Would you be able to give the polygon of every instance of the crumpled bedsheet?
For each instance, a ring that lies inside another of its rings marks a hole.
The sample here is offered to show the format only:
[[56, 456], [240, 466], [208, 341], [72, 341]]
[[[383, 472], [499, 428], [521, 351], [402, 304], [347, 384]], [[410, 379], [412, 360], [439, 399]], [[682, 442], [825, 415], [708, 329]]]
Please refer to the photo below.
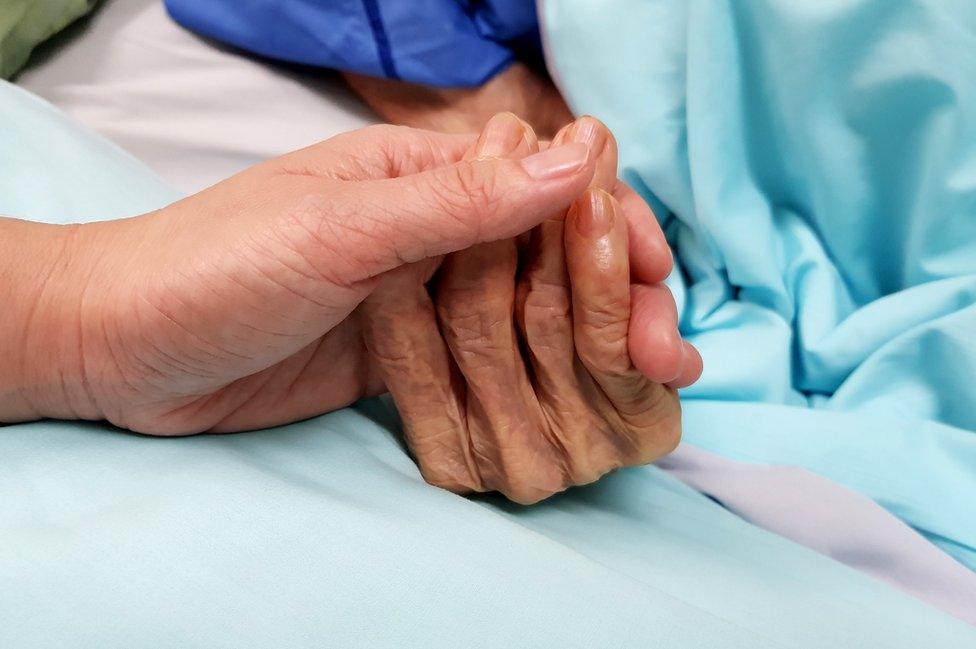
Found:
[[652, 203], [677, 253], [672, 281], [684, 332], [704, 354], [703, 379], [685, 393], [685, 442], [736, 460], [802, 467], [867, 495], [971, 569], [976, 569], [976, 146], [976, 4], [965, 0], [861, 0], [716, 2], [712, 0], [544, 0], [539, 10], [552, 71], [574, 111], [602, 117], [619, 138], [623, 176]]
[[[322, 417], [258, 433], [163, 439], [128, 434], [98, 423], [38, 422], [0, 429], [0, 647], [182, 646], [217, 647], [499, 646], [737, 648], [968, 646], [976, 642], [976, 629], [828, 558], [751, 525], [653, 466], [621, 471], [590, 487], [575, 490], [528, 509], [491, 497], [466, 499], [426, 485], [399, 443], [392, 410], [377, 400]], [[93, 136], [38, 99], [0, 81], [0, 212], [55, 222], [116, 217], [154, 209], [177, 195], [123, 151]]]

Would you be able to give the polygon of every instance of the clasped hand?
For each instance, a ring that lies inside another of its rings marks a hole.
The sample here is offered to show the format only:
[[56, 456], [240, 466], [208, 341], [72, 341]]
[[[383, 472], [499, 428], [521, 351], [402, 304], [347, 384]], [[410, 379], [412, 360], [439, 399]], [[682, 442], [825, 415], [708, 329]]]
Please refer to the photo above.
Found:
[[530, 127], [510, 113], [495, 116], [479, 135], [459, 136], [382, 125], [352, 132], [252, 168], [200, 193], [140, 218], [82, 225], [73, 232], [58, 301], [45, 292], [46, 304], [58, 303], [57, 336], [68, 337], [54, 381], [37, 368], [24, 392], [38, 416], [101, 419], [144, 434], [177, 435], [268, 427], [328, 412], [368, 395], [390, 391], [401, 414], [406, 440], [426, 480], [456, 492], [498, 490], [517, 502], [532, 503], [575, 484], [589, 483], [617, 467], [646, 463], [675, 448], [680, 435], [680, 410], [675, 389], [692, 383], [701, 371], [700, 356], [678, 336], [674, 300], [661, 283], [671, 269], [670, 253], [655, 219], [641, 199], [616, 178], [616, 144], [604, 125], [588, 117], [564, 127], [551, 143], [540, 145]]

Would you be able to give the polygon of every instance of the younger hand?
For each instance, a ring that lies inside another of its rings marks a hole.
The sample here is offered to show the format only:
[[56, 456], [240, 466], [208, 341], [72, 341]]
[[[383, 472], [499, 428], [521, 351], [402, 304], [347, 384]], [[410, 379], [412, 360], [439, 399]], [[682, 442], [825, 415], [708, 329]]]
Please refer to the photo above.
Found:
[[357, 306], [375, 289], [383, 274], [398, 267], [525, 232], [580, 195], [594, 174], [595, 163], [583, 144], [568, 144], [525, 159], [460, 160], [476, 137], [446, 135], [383, 125], [352, 132], [252, 168], [202, 192], [153, 213], [126, 220], [87, 224], [76, 228], [55, 277], [26, 316], [39, 325], [26, 327], [25, 376], [18, 380], [25, 403], [15, 409], [17, 419], [33, 417], [103, 419], [138, 432], [171, 435], [268, 427], [327, 412], [384, 389], [363, 347]]

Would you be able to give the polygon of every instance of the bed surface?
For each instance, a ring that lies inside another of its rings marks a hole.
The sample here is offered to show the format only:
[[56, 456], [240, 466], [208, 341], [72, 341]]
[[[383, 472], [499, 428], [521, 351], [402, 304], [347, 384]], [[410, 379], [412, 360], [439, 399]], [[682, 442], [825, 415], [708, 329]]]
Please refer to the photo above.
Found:
[[[159, 0], [108, 0], [96, 14], [42, 51], [16, 83], [53, 103], [73, 118], [111, 140], [149, 166], [163, 180], [183, 193], [194, 192], [261, 160], [372, 122], [375, 118], [330, 73], [257, 61], [191, 34], [169, 21]], [[680, 452], [663, 466], [746, 518], [826, 554], [846, 554], [849, 563], [908, 592], [913, 592], [962, 617], [976, 597], [972, 574], [948, 558], [874, 504], [833, 485], [818, 496], [816, 481], [806, 472], [786, 469], [771, 477], [765, 466], [751, 472], [748, 464], [732, 463], [694, 449]], [[862, 547], [886, 553], [865, 559], [852, 552], [842, 519], [828, 517], [819, 525], [810, 527], [807, 516], [793, 516], [783, 501], [765, 505], [755, 495], [770, 493], [770, 478], [786, 485], [805, 485], [808, 503], [826, 503], [844, 515], [877, 521], [864, 532]], [[227, 442], [199, 442], [214, 462], [214, 453], [227, 450]], [[537, 520], [557, 527], [569, 524], [565, 519], [541, 512]], [[380, 436], [366, 445], [387, 444], [382, 432], [372, 432]], [[47, 434], [55, 438], [66, 434], [56, 426]], [[921, 572], [929, 571], [929, 582], [919, 586]], [[572, 503], [556, 511], [573, 510]], [[298, 437], [309, 432], [304, 424]], [[931, 574], [941, 575], [933, 585]], [[713, 479], [718, 472], [726, 481]]]

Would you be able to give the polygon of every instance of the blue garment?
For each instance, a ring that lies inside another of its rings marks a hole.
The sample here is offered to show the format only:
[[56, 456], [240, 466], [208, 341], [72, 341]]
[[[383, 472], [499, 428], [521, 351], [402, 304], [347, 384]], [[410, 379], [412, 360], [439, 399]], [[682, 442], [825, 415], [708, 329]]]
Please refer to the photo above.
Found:
[[[427, 485], [397, 439], [395, 418], [383, 404], [372, 401], [305, 422], [252, 433], [164, 439], [129, 434], [100, 423], [44, 421], [0, 428], [0, 647], [85, 649], [99, 647], [313, 648], [324, 647], [660, 647], [664, 649], [739, 649], [848, 647], [890, 649], [976, 646], [976, 630], [843, 565], [748, 524], [652, 466], [621, 471], [590, 487], [573, 490], [532, 508], [514, 506], [497, 497], [463, 498]], [[137, 162], [15, 86], [0, 84], [0, 212], [54, 222], [129, 215], [161, 207], [178, 196]]]
[[480, 85], [513, 62], [513, 50], [537, 40], [538, 29], [534, 2], [525, 0], [256, 0], [164, 0], [172, 18], [189, 29], [270, 58], [445, 87]]
[[976, 205], [976, 4], [968, 0], [758, 0], [746, 2], [703, 0], [562, 0], [545, 2], [540, 12], [554, 71], [572, 108], [603, 118], [619, 138], [623, 176], [652, 202], [676, 252], [677, 268], [671, 283], [680, 306], [682, 329], [704, 354], [703, 380], [685, 393], [685, 440], [736, 459], [805, 467], [867, 494], [971, 568], [976, 569]]

